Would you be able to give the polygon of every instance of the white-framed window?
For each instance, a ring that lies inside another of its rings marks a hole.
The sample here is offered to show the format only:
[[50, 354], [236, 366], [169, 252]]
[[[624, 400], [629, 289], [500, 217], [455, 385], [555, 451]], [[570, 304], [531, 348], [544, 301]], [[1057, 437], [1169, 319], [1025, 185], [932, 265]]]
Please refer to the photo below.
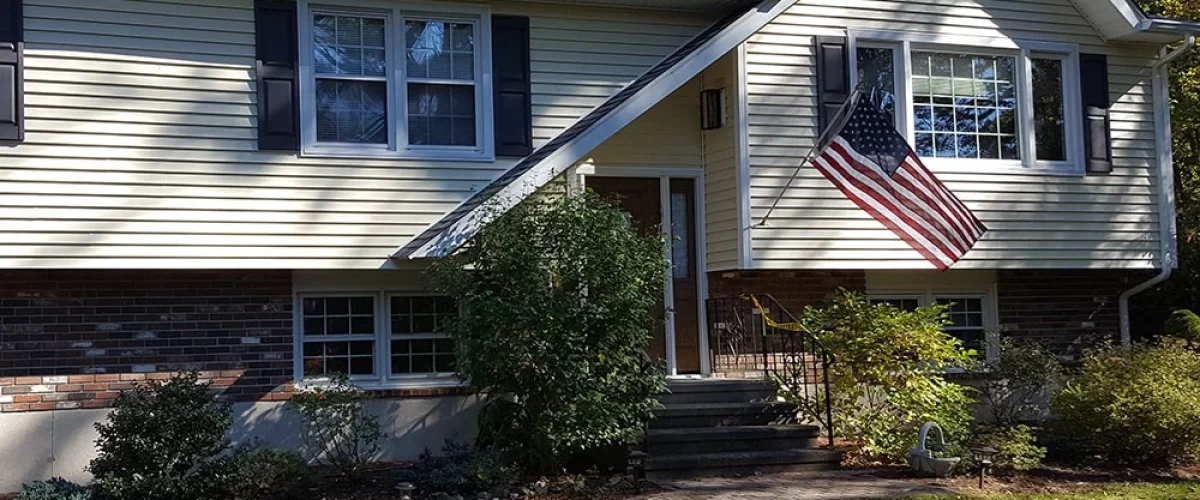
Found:
[[943, 165], [976, 169], [1020, 169], [1026, 172], [1061, 174], [1082, 174], [1085, 166], [1082, 121], [1082, 108], [1078, 77], [1078, 45], [1019, 41], [1010, 46], [995, 47], [981, 39], [978, 46], [945, 43], [936, 36], [886, 32], [851, 32], [854, 45], [853, 72], [855, 84], [863, 90], [864, 96], [895, 117], [897, 129], [905, 134], [920, 158], [932, 167]]
[[321, 379], [335, 373], [345, 373], [360, 386], [370, 388], [459, 384], [455, 372], [457, 361], [454, 341], [444, 333], [444, 326], [458, 315], [458, 307], [453, 299], [441, 296], [373, 291], [357, 293], [303, 293], [298, 296], [295, 322], [296, 362], [296, 380]]
[[910, 311], [933, 304], [947, 305], [947, 314], [950, 324], [944, 328], [945, 332], [961, 340], [964, 346], [977, 351], [990, 359], [996, 355], [993, 339], [987, 337], [989, 330], [993, 331], [998, 329], [998, 315], [995, 291], [986, 289], [928, 287], [901, 290], [872, 292], [867, 295], [868, 302], [872, 304], [886, 303], [905, 311]]
[[372, 0], [333, 0], [322, 2], [301, 0], [299, 9], [302, 154], [316, 156], [395, 157], [489, 161], [493, 158], [491, 91], [490, 18], [487, 6], [427, 4], [398, 4]]

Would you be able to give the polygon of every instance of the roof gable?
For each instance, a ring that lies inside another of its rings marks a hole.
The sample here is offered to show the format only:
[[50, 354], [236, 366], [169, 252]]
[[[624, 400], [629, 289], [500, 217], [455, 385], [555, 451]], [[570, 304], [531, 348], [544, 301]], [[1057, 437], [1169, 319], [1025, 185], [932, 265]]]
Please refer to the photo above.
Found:
[[525, 158], [410, 241], [394, 254], [392, 258], [438, 258], [450, 254], [472, 237], [480, 228], [530, 195], [559, 175], [609, 138], [727, 53], [735, 48], [793, 4], [795, 0], [766, 0], [751, 9], [739, 9], [704, 30], [533, 153]]
[[1200, 30], [1200, 25], [1192, 22], [1147, 17], [1131, 0], [1071, 0], [1072, 4], [1079, 10], [1106, 40], [1165, 43], [1177, 40], [1187, 33], [1193, 33]]

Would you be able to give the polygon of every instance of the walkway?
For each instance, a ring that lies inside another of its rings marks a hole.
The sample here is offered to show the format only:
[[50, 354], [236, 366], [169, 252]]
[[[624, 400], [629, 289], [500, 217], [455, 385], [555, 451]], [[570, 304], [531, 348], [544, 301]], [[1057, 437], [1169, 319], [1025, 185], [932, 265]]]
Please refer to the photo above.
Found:
[[918, 483], [876, 477], [866, 473], [850, 471], [825, 472], [775, 473], [736, 478], [705, 478], [658, 482], [669, 491], [635, 497], [646, 500], [749, 500], [753, 499], [790, 500], [832, 500], [901, 498], [918, 494], [954, 494], [950, 490], [934, 486], [924, 486]]

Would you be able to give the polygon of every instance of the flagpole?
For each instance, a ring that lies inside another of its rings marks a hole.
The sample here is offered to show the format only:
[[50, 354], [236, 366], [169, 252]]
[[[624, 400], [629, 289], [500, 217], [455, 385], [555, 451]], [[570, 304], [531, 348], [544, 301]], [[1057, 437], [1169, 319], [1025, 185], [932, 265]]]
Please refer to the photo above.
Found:
[[765, 227], [768, 220], [800, 172], [809, 161], [818, 149], [823, 147], [828, 140], [830, 134], [835, 130], [841, 128], [842, 122], [849, 107], [855, 102], [861, 93], [861, 88], [856, 88], [850, 95], [831, 121], [828, 127], [818, 136], [817, 140], [807, 153], [802, 161], [794, 171], [785, 184], [767, 212], [755, 227]]

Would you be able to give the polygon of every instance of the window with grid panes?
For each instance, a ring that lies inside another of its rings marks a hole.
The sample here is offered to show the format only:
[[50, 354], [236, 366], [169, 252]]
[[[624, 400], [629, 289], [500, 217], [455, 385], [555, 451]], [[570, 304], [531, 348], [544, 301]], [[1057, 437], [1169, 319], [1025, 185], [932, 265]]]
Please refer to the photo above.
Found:
[[974, 349], [981, 353], [985, 352], [986, 333], [983, 300], [979, 298], [965, 297], [942, 297], [935, 298], [935, 303], [948, 306], [948, 318], [951, 324], [944, 329], [947, 333], [956, 337], [963, 341], [963, 345], [970, 349]]
[[413, 296], [396, 295], [390, 297], [390, 325], [391, 331], [390, 350], [391, 374], [397, 376], [420, 374], [450, 374], [456, 371], [456, 356], [455, 343], [443, 332], [447, 323], [457, 317], [458, 305], [453, 299], [447, 297]]
[[915, 134], [915, 151], [922, 157], [1001, 159], [1021, 159], [1016, 72], [1017, 60], [1015, 56], [957, 54], [953, 53], [913, 51], [911, 55], [913, 110]]
[[916, 297], [872, 297], [867, 300], [871, 305], [882, 304], [888, 304], [893, 306], [902, 311], [911, 312], [920, 307], [920, 299]]
[[351, 376], [369, 376], [375, 374], [375, 349], [376, 345], [375, 298], [371, 296], [333, 296], [329, 297], [307, 297], [302, 299], [301, 318], [302, 363], [304, 377], [317, 377], [341, 372]]

